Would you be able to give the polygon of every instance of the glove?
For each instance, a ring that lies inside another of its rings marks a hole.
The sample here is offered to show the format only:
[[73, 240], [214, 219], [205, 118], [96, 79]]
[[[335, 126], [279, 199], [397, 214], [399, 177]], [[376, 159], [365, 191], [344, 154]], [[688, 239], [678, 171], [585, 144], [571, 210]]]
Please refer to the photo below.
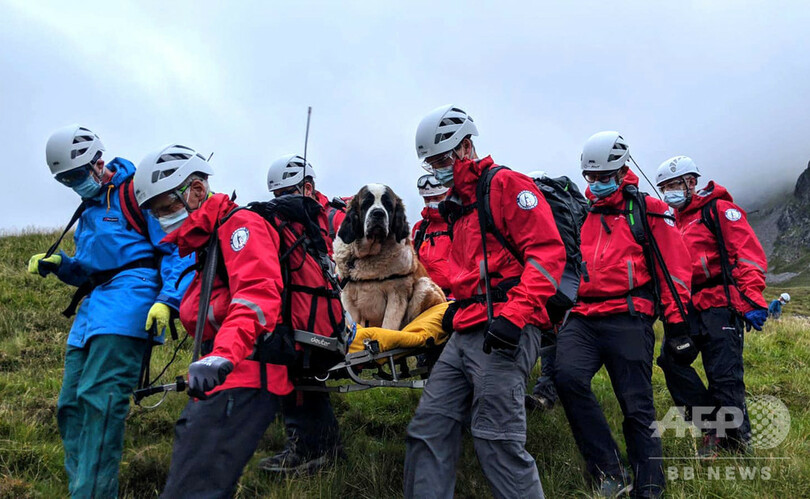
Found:
[[61, 265], [62, 259], [61, 255], [55, 254], [47, 258], [44, 258], [47, 253], [41, 253], [32, 256], [29, 260], [28, 265], [28, 272], [35, 275], [38, 274], [43, 277], [47, 276], [50, 273], [55, 273], [60, 265]]
[[767, 310], [763, 309], [757, 309], [745, 313], [745, 318], [748, 324], [756, 330], [758, 331], [762, 331], [762, 328], [765, 323], [767, 319]]
[[169, 325], [171, 313], [169, 306], [163, 303], [157, 302], [153, 304], [148, 313], [145, 326], [145, 330], [150, 330], [156, 323], [157, 327], [157, 336], [161, 335]]
[[511, 351], [516, 349], [519, 344], [521, 332], [521, 328], [515, 325], [508, 320], [502, 317], [497, 317], [492, 322], [485, 336], [483, 347], [484, 354], [490, 354], [493, 349], [506, 349]]
[[189, 369], [189, 389], [201, 393], [205, 393], [222, 384], [227, 376], [233, 369], [233, 364], [228, 360], [222, 357], [216, 356], [210, 356], [199, 360], [190, 364]]
[[664, 328], [665, 332], [664, 347], [666, 354], [674, 360], [676, 364], [685, 365], [691, 365], [697, 357], [699, 352], [691, 336], [691, 331], [688, 323], [683, 323], [671, 324], [665, 323]]

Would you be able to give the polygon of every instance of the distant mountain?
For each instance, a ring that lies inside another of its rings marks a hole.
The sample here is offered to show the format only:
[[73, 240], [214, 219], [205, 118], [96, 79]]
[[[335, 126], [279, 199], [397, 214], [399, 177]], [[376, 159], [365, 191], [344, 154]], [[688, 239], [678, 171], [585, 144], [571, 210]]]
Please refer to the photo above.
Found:
[[793, 286], [810, 285], [810, 162], [807, 168], [800, 175], [792, 192], [773, 198], [757, 209], [750, 212], [749, 219], [767, 254], [769, 268], [768, 283], [783, 286]]

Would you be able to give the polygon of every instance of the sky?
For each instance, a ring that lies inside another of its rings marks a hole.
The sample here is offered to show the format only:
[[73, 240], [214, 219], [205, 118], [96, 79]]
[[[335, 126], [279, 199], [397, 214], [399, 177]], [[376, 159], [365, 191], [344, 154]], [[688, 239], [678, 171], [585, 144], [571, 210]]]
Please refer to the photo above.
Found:
[[789, 189], [810, 159], [810, 41], [810, 5], [805, 2], [688, 1], [676, 2], [624, 1], [517, 2], [433, 1], [274, 2], [236, 1], [43, 2], [30, 0], [0, 0], [0, 232], [64, 226], [80, 200], [76, 194], [53, 179], [44, 160], [45, 144], [52, 131], [74, 122], [94, 130], [105, 144], [107, 161], [118, 155], [137, 163], [148, 153], [174, 141], [213, 155], [211, 186], [217, 192], [237, 192], [239, 202], [268, 199], [266, 172], [275, 157], [303, 151], [307, 106], [313, 107], [308, 156], [317, 174], [316, 187], [330, 197], [351, 195], [371, 181], [389, 184], [405, 201], [410, 222], [417, 221], [422, 204], [414, 183], [422, 173], [414, 148], [415, 129], [423, 116], [440, 105], [452, 104], [470, 113], [479, 128], [476, 151], [518, 171], [546, 170], [551, 176], [568, 175], [583, 186], [578, 160], [586, 138], [600, 130], [618, 130], [629, 144], [633, 157], [651, 178], [659, 164], [674, 155], [691, 155], [705, 176], [726, 186], [745, 207]]

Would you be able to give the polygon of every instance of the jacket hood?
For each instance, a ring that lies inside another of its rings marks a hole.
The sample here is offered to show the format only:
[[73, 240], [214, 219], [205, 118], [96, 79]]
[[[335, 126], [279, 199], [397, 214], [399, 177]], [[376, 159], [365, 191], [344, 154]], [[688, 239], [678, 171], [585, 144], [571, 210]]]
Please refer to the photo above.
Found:
[[628, 185], [638, 186], [639, 177], [631, 170], [629, 168], [617, 191], [604, 198], [599, 198], [590, 192], [590, 186], [587, 187], [585, 191], [585, 195], [592, 205], [605, 206], [611, 205], [614, 206], [619, 206], [624, 204], [623, 188]]
[[465, 205], [475, 200], [475, 194], [478, 180], [483, 170], [488, 167], [493, 166], [494, 162], [490, 155], [480, 160], [457, 160], [454, 164], [454, 171], [453, 175], [454, 181], [454, 185], [450, 192], [459, 196]]
[[704, 188], [696, 192], [692, 197], [691, 202], [682, 210], [678, 210], [683, 214], [685, 214], [700, 210], [705, 205], [714, 199], [722, 200], [732, 202], [734, 201], [732, 197], [725, 187], [715, 183], [714, 181], [710, 181]]
[[177, 245], [181, 256], [185, 256], [205, 246], [221, 219], [239, 206], [225, 194], [213, 194], [203, 202], [199, 208], [192, 212], [180, 227], [166, 236], [161, 242], [166, 243], [172, 243]]

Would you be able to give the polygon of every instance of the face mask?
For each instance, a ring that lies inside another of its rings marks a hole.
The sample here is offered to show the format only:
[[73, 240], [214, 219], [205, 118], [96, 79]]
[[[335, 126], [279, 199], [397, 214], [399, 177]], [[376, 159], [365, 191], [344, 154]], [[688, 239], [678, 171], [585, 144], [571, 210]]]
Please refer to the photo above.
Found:
[[445, 168], [438, 168], [433, 170], [433, 174], [437, 181], [443, 185], [447, 187], [451, 187], [453, 183], [453, 167], [449, 167]]
[[687, 202], [687, 198], [683, 190], [676, 190], [674, 191], [666, 191], [663, 197], [664, 201], [669, 205], [675, 208], [680, 208], [684, 206]]
[[77, 185], [71, 188], [82, 198], [87, 199], [92, 198], [96, 196], [100, 191], [102, 186], [94, 179], [92, 175], [88, 175], [84, 181]]
[[606, 197], [618, 190], [618, 185], [614, 176], [610, 181], [605, 183], [601, 182], [597, 182], [589, 183], [589, 186], [591, 193], [600, 198]]
[[428, 202], [430, 203], [426, 203], [426, 207], [430, 209], [438, 209], [439, 203], [440, 202]]
[[168, 234], [175, 230], [179, 228], [188, 216], [188, 212], [185, 208], [170, 215], [163, 216], [158, 218], [159, 224], [166, 234]]

